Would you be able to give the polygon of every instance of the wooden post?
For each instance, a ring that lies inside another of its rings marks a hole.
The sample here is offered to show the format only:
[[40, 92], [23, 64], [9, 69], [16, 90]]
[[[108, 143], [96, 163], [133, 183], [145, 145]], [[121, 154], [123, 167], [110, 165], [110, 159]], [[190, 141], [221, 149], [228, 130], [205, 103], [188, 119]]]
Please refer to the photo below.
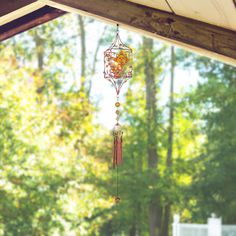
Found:
[[222, 234], [222, 222], [221, 218], [216, 218], [214, 214], [212, 214], [211, 218], [208, 218], [208, 236], [221, 236]]
[[180, 216], [177, 214], [175, 214], [173, 219], [172, 230], [172, 236], [180, 236], [180, 231], [179, 233], [180, 226], [179, 228], [180, 222]]

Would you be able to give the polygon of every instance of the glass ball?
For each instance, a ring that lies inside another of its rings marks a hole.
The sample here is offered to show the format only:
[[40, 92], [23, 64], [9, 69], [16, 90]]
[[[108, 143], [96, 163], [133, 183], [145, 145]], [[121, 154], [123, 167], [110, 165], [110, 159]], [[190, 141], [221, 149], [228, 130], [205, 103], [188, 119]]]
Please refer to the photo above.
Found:
[[117, 107], [121, 106], [120, 105], [120, 102], [116, 102], [115, 105]]
[[116, 204], [120, 203], [120, 199], [121, 200], [119, 196], [116, 196], [115, 198], [115, 202]]

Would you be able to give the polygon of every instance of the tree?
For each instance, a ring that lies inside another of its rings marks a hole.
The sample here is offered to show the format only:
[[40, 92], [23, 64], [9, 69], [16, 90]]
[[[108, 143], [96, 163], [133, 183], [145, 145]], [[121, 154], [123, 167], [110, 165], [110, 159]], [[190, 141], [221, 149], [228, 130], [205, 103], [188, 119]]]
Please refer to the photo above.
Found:
[[[144, 71], [146, 87], [146, 99], [147, 121], [147, 147], [148, 167], [151, 173], [150, 180], [152, 184], [156, 181], [158, 177], [157, 168], [158, 163], [157, 142], [156, 134], [157, 132], [157, 110], [156, 105], [157, 107], [156, 98], [157, 93], [156, 90], [156, 85], [154, 68], [153, 51], [153, 39], [143, 37], [143, 52], [145, 64], [144, 65]], [[160, 198], [157, 194], [153, 194], [153, 196], [151, 196], [149, 208], [149, 224], [150, 236], [156, 236], [160, 235], [161, 221], [161, 213], [162, 211], [160, 207]]]
[[[88, 154], [87, 149], [90, 144], [92, 125], [92, 112], [94, 108], [82, 94], [77, 92], [76, 84], [70, 89], [63, 84], [63, 76], [65, 76], [70, 65], [70, 60], [66, 60], [70, 57], [67, 34], [61, 34], [66, 37], [57, 38], [59, 27], [61, 31], [66, 30], [58, 22], [62, 21], [62, 18], [44, 25], [18, 36], [19, 40], [17, 45], [10, 40], [1, 47], [0, 72], [1, 80], [0, 85], [2, 89], [0, 93], [0, 114], [1, 118], [0, 125], [1, 134], [0, 141], [1, 180], [0, 227], [3, 235], [52, 235], [56, 232], [63, 234], [73, 232], [79, 235], [92, 235], [98, 230], [97, 225], [105, 220], [100, 213], [111, 206], [110, 202], [104, 201], [100, 191], [94, 184], [96, 178], [105, 178], [101, 174], [106, 168], [106, 163], [100, 163], [98, 159]], [[65, 64], [58, 69], [58, 64], [65, 60]], [[77, 145], [78, 139], [83, 141], [83, 145]], [[35, 50], [29, 49], [35, 46]]]
[[215, 62], [205, 58], [195, 58], [195, 64], [199, 71], [203, 79], [192, 96], [192, 101], [194, 105], [201, 108], [202, 119], [205, 121], [203, 128], [206, 132], [207, 138], [205, 146], [204, 158], [201, 160], [202, 168], [195, 177], [192, 191], [197, 197], [197, 207], [196, 216], [199, 217], [204, 217], [208, 216], [213, 212], [222, 217], [225, 222], [235, 224], [236, 221], [235, 214], [232, 210], [236, 204], [235, 199], [235, 191], [236, 191], [234, 183], [236, 179], [235, 171], [233, 171], [236, 166], [235, 158], [236, 148], [235, 150], [236, 142], [235, 110], [236, 98], [236, 77], [235, 68], [224, 64]]
[[[169, 114], [168, 135], [168, 144], [166, 162], [166, 169], [167, 173], [166, 176], [171, 175], [172, 175], [173, 157], [173, 153], [174, 133], [174, 77], [175, 59], [175, 55], [174, 46], [171, 46], [171, 65], [170, 72], [171, 70], [170, 83], [169, 106]], [[170, 218], [171, 216], [171, 204], [173, 203], [167, 201], [163, 210], [164, 211], [163, 218], [164, 218], [163, 222], [162, 231], [161, 235], [166, 236], [170, 235], [169, 234], [169, 228], [171, 220]]]

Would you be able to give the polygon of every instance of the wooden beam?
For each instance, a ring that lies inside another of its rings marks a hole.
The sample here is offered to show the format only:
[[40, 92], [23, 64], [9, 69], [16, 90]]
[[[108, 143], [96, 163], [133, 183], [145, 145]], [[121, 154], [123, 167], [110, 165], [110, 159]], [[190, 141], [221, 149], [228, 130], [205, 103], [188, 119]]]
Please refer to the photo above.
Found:
[[81, 13], [95, 17], [107, 21], [119, 23], [124, 26], [149, 36], [159, 38], [169, 42], [186, 48], [198, 53], [214, 58], [233, 65], [236, 65], [236, 32], [202, 22], [175, 15], [171, 13], [162, 11], [123, 0], [55, 0], [51, 1], [47, 0], [40, 0], [40, 2], [68, 11]]
[[234, 5], [236, 9], [236, 0], [232, 0], [234, 4]]
[[1, 17], [14, 11], [19, 10], [17, 9], [22, 8], [36, 1], [34, 0], [10, 0], [6, 1], [1, 1], [0, 4], [0, 17]]
[[34, 0], [8, 0], [6, 1], [1, 1], [0, 4], [0, 26], [5, 24], [18, 18], [36, 10], [46, 5], [44, 3]]
[[63, 11], [58, 9], [52, 8], [54, 7], [45, 6], [45, 7], [30, 13], [24, 16], [19, 18], [4, 25], [0, 26], [0, 41], [2, 41], [11, 37], [17, 34], [49, 21], [67, 13]]

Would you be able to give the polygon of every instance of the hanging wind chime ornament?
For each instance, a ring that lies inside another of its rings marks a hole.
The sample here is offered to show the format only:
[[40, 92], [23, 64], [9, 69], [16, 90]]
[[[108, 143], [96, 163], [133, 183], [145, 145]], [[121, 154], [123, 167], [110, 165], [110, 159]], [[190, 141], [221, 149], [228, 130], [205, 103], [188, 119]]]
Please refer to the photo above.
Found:
[[113, 136], [114, 140], [113, 149], [113, 168], [116, 169], [116, 191], [115, 202], [118, 203], [120, 202], [120, 199], [118, 191], [118, 167], [122, 162], [122, 139], [123, 133], [122, 128], [119, 122], [120, 116], [120, 105], [119, 99], [120, 91], [124, 83], [125, 83], [132, 78], [132, 66], [133, 54], [132, 49], [125, 45], [121, 40], [119, 34], [119, 26], [117, 23], [117, 29], [116, 36], [113, 42], [109, 48], [104, 52], [104, 78], [111, 82], [115, 89], [116, 93], [116, 98], [117, 100], [115, 104], [116, 109], [115, 114], [116, 112], [116, 123], [113, 129]]

